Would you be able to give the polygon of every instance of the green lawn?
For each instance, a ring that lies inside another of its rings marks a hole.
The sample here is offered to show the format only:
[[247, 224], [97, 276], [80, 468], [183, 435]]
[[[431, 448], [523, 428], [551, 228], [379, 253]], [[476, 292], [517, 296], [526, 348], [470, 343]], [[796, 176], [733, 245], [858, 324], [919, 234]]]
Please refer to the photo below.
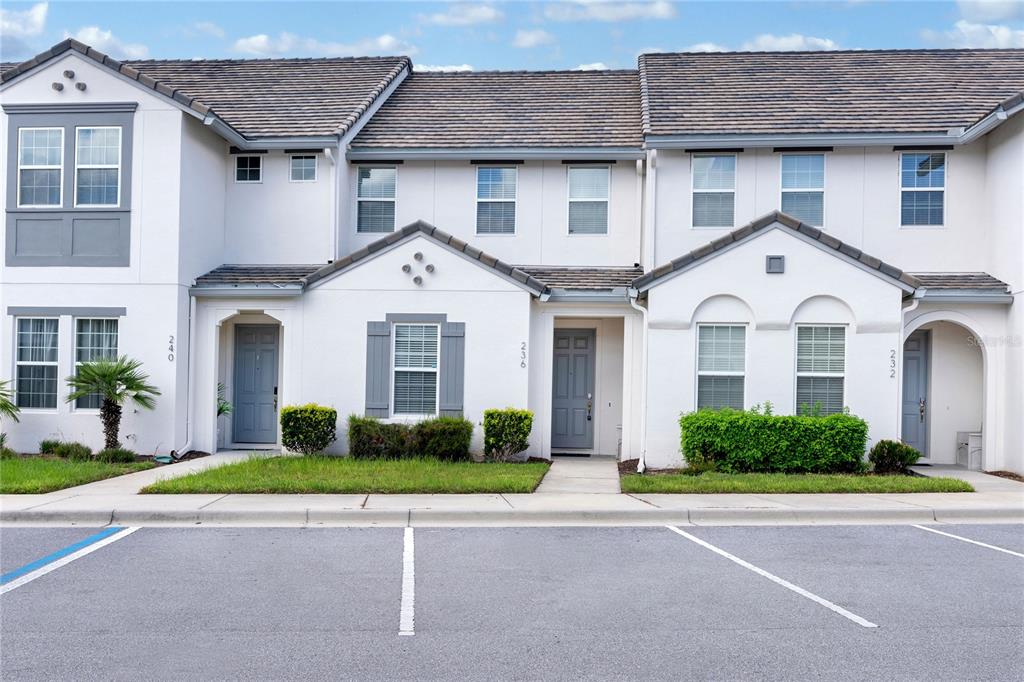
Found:
[[107, 463], [94, 461], [73, 461], [57, 458], [31, 456], [33, 457], [16, 457], [0, 459], [0, 494], [16, 494], [45, 493], [151, 468], [156, 465], [151, 462], [138, 462], [122, 464]]
[[343, 457], [308, 456], [304, 457], [260, 457], [158, 482], [143, 489], [142, 493], [300, 493], [315, 494], [338, 493], [358, 494], [373, 493], [530, 493], [535, 489], [548, 469], [548, 463], [533, 462], [518, 464], [498, 463], [450, 462], [426, 459], [380, 460], [359, 460]]
[[931, 478], [901, 475], [882, 476], [868, 475], [753, 473], [737, 474], [707, 473], [697, 475], [675, 473], [654, 473], [650, 474], [629, 474], [621, 476], [621, 488], [624, 493], [737, 493], [759, 494], [780, 493], [912, 493], [935, 492], [974, 492], [973, 488], [966, 482], [949, 478]]

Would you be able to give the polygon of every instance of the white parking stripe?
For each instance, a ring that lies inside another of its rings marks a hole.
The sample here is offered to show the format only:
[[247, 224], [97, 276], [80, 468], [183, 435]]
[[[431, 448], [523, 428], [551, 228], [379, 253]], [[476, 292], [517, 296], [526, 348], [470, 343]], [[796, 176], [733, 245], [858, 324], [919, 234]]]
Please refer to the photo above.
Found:
[[831, 602], [743, 560], [721, 549], [674, 526], [665, 526], [670, 530], [701, 546], [714, 552], [796, 593], [821, 605], [866, 628], [877, 628], [877, 625]]
[[43, 566], [12, 581], [0, 586], [0, 596], [53, 571], [131, 534], [138, 530], [138, 527], [128, 527], [105, 538]]
[[1012, 555], [1017, 557], [1024, 558], [1024, 554], [1013, 551], [1003, 548], [945, 532], [930, 527], [919, 525], [914, 525], [913, 527], [926, 531], [944, 536], [1004, 553]]
[[412, 527], [406, 527], [404, 533], [403, 566], [401, 603], [400, 612], [400, 626], [399, 635], [406, 636], [414, 635], [415, 564], [414, 557], [414, 531]]

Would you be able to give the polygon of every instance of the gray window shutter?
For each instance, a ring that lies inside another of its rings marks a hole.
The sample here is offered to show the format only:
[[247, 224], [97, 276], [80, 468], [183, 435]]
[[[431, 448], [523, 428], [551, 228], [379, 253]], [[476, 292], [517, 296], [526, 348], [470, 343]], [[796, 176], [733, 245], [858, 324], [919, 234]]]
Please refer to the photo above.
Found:
[[440, 371], [440, 384], [439, 391], [440, 395], [439, 412], [440, 416], [462, 416], [464, 407], [465, 323], [459, 323], [443, 322], [441, 326]]
[[390, 376], [391, 342], [391, 324], [383, 321], [368, 321], [367, 326], [366, 387], [366, 399], [365, 416], [370, 417], [385, 418], [389, 417]]

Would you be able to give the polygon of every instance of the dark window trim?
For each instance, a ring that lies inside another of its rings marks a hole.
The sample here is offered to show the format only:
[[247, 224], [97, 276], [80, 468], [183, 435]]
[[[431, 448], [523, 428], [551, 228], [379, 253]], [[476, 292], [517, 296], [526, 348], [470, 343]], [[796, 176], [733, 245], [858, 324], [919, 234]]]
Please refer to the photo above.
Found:
[[893, 152], [911, 152], [918, 151], [922, 152], [931, 151], [950, 151], [954, 149], [954, 145], [908, 145], [904, 146], [893, 146]]
[[231, 146], [228, 152], [232, 155], [237, 155], [248, 156], [268, 154], [268, 150], [243, 150], [235, 146]]
[[7, 306], [7, 315], [18, 317], [52, 317], [65, 316], [107, 318], [122, 317], [126, 316], [126, 307], [75, 307], [61, 306], [51, 307], [43, 306], [39, 307], [31, 306]]
[[685, 153], [692, 154], [704, 154], [708, 155], [721, 154], [737, 154], [744, 153], [745, 149], [743, 148], [708, 148], [706, 149], [684, 149]]
[[285, 149], [284, 152], [285, 155], [299, 156], [306, 155], [312, 156], [322, 154], [324, 149], [318, 148], [316, 149]]
[[22, 104], [3, 104], [2, 107], [5, 113], [12, 114], [66, 114], [73, 113], [77, 114], [86, 113], [134, 113], [139, 105], [135, 102], [107, 102], [105, 103], [75, 103], [41, 104], [32, 103]]
[[470, 160], [471, 165], [503, 166], [516, 165], [523, 165], [525, 160], [510, 160], [496, 159], [494, 160]]
[[613, 165], [618, 162], [615, 160], [583, 159], [578, 159], [574, 160], [563, 160], [560, 162], [564, 165]]
[[814, 153], [826, 153], [833, 152], [834, 148], [830, 146], [826, 147], [777, 147], [773, 148], [773, 153], [785, 153], [796, 154], [805, 153], [809, 154]]
[[373, 167], [376, 166], [389, 166], [400, 165], [405, 162], [402, 160], [393, 160], [383, 159], [381, 160], [350, 160], [350, 165], [361, 165]]
[[447, 314], [411, 313], [389, 313], [385, 315], [385, 321], [390, 324], [401, 323], [443, 323], [447, 321]]

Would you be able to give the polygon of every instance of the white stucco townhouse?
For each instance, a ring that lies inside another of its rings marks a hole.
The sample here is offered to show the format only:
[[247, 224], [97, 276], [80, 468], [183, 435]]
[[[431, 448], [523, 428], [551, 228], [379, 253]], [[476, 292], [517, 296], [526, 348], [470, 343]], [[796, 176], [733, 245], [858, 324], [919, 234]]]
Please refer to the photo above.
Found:
[[[868, 419], [871, 439], [902, 438], [935, 462], [1024, 472], [1024, 115], [1024, 50], [967, 50], [643, 55], [635, 71], [413, 73], [408, 58], [117, 62], [71, 39], [23, 64], [2, 66], [3, 269], [0, 275], [0, 376], [12, 378], [23, 419], [7, 428], [13, 447], [30, 452], [44, 436], [100, 442], [94, 406], [66, 403], [63, 380], [80, 361], [120, 352], [139, 358], [163, 393], [155, 411], [128, 413], [122, 430], [127, 444], [141, 452], [279, 447], [278, 408], [312, 401], [384, 419], [413, 420], [436, 414], [461, 414], [478, 424], [486, 407], [526, 406], [536, 413], [530, 454], [609, 453], [655, 468], [679, 463], [678, 415], [700, 407], [773, 405], [777, 413], [847, 409]], [[233, 404], [231, 415], [216, 417], [218, 390]]]

